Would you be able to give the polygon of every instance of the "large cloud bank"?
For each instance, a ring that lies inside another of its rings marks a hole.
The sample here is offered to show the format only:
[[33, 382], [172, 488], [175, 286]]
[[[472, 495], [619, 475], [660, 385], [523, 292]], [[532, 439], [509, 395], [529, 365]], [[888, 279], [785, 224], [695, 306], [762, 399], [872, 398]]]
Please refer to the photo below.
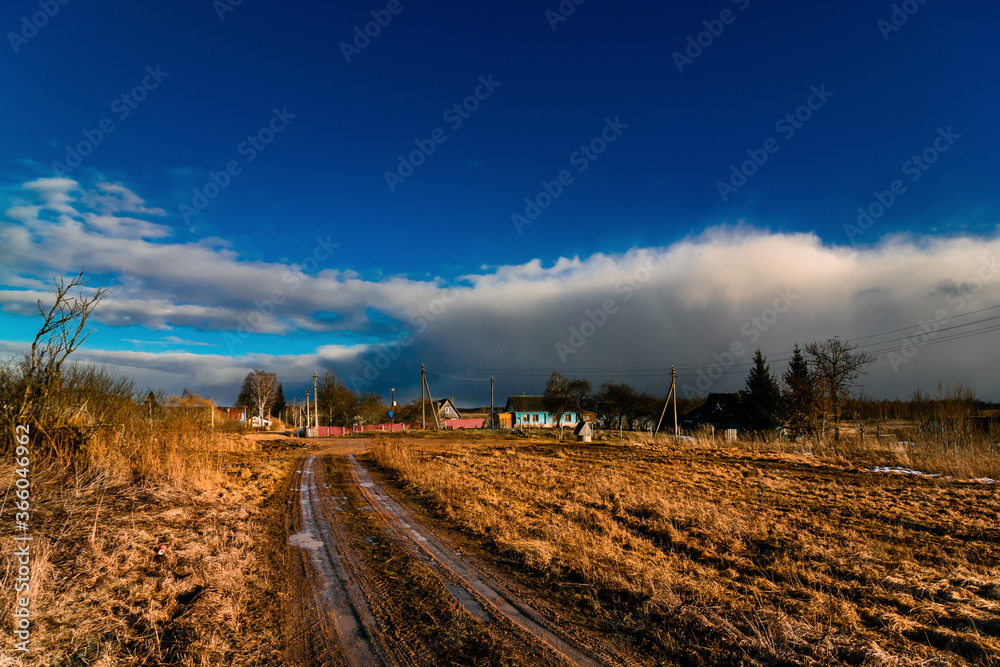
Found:
[[[245, 371], [262, 366], [278, 372], [293, 387], [305, 387], [314, 369], [329, 365], [354, 387], [404, 398], [419, 395], [419, 363], [443, 374], [432, 377], [435, 393], [482, 405], [489, 401], [489, 375], [496, 375], [499, 403], [507, 393], [536, 392], [552, 370], [602, 381], [622, 379], [664, 394], [671, 364], [678, 366], [682, 395], [739, 388], [754, 348], [761, 347], [779, 372], [793, 345], [835, 336], [856, 340], [880, 356], [862, 382], [866, 393], [878, 396], [906, 395], [914, 386], [964, 381], [986, 398], [998, 400], [998, 333], [975, 321], [1000, 314], [1000, 309], [975, 312], [1000, 304], [1000, 239], [975, 237], [927, 238], [889, 237], [868, 248], [829, 246], [813, 234], [772, 233], [748, 226], [720, 227], [663, 247], [634, 249], [626, 253], [500, 266], [447, 281], [414, 280], [402, 275], [369, 280], [337, 265], [361, 249], [340, 249], [333, 237], [304, 238], [300, 262], [291, 264], [246, 260], [222, 238], [177, 242], [164, 214], [120, 183], [99, 183], [91, 188], [68, 178], [43, 178], [24, 184], [13, 196], [0, 227], [0, 306], [7, 313], [35, 315], [35, 300], [48, 297], [50, 275], [75, 273], [82, 267], [107, 278], [114, 291], [96, 317], [104, 326], [139, 325], [167, 345], [160, 351], [86, 349], [85, 357], [133, 373], [142, 382], [176, 391], [181, 385], [230, 401]], [[248, 341], [257, 333], [330, 338], [307, 354], [250, 353]], [[214, 343], [194, 342], [176, 334], [191, 329], [218, 333]], [[2, 345], [15, 353], [25, 343], [14, 339]], [[358, 342], [337, 344], [345, 332]]]

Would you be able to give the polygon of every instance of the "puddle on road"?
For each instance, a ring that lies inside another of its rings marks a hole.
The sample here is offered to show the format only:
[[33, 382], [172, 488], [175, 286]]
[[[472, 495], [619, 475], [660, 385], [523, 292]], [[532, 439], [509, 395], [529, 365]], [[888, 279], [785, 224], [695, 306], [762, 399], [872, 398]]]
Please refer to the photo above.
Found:
[[340, 631], [346, 634], [350, 634], [356, 632], [358, 628], [358, 623], [353, 615], [341, 614], [336, 617], [337, 625]]
[[314, 549], [322, 547], [323, 543], [317, 540], [307, 531], [303, 531], [291, 536], [290, 535], [288, 542], [292, 545], [308, 549]]

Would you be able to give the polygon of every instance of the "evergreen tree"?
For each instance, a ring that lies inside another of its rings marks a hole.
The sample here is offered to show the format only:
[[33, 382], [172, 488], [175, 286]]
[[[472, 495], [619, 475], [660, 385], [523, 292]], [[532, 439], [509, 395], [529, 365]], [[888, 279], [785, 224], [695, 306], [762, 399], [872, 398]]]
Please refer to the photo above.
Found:
[[747, 424], [750, 430], [763, 431], [774, 429], [781, 423], [783, 415], [783, 409], [780, 389], [777, 381], [771, 373], [764, 356], [758, 347], [753, 358], [753, 366], [748, 373], [746, 380], [747, 396], [745, 400]]
[[786, 424], [793, 437], [808, 435], [815, 431], [817, 403], [816, 398], [815, 385], [806, 360], [799, 346], [796, 344], [788, 369], [783, 377], [784, 385], [783, 395], [786, 418]]
[[272, 408], [272, 413], [280, 419], [286, 407], [286, 401], [282, 386], [279, 382], [275, 398], [274, 404]]

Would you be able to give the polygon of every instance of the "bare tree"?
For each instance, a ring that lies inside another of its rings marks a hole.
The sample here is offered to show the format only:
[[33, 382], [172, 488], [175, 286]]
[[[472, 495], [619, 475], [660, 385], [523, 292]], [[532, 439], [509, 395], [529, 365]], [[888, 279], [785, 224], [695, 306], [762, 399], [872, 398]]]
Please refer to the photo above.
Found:
[[261, 424], [266, 414], [274, 404], [277, 396], [278, 382], [275, 373], [256, 369], [247, 374], [242, 385], [238, 400], [240, 406], [256, 412]]
[[[87, 329], [89, 318], [102, 300], [109, 292], [109, 288], [99, 288], [89, 296], [84, 295], [84, 287], [89, 281], [84, 279], [86, 269], [82, 269], [78, 275], [67, 283], [62, 277], [54, 277], [55, 297], [50, 306], [46, 306], [41, 299], [37, 301], [37, 308], [44, 321], [32, 342], [30, 353], [24, 356], [21, 375], [23, 390], [17, 417], [20, 422], [28, 418], [38, 426], [39, 412], [51, 390], [59, 384], [63, 365], [69, 355], [79, 348], [92, 331]], [[71, 294], [76, 289], [76, 295]]]
[[617, 383], [609, 381], [603, 384], [598, 399], [608, 413], [605, 420], [607, 427], [613, 427], [614, 423], [625, 430], [634, 430], [637, 424], [644, 405], [648, 398], [640, 394], [632, 387], [626, 383]]
[[377, 424], [382, 423], [387, 419], [386, 410], [386, 405], [383, 397], [373, 392], [369, 392], [358, 397], [357, 406], [357, 415], [361, 420], [363, 424]]
[[572, 409], [575, 401], [572, 392], [571, 382], [555, 370], [551, 375], [547, 383], [544, 394], [544, 401], [546, 409], [555, 418], [555, 422], [559, 429], [559, 439], [563, 438], [563, 415]]
[[324, 369], [320, 374], [318, 380], [318, 403], [321, 423], [332, 426], [348, 426], [352, 424], [354, 416], [358, 414], [360, 397], [353, 392], [329, 369]]
[[850, 396], [851, 388], [857, 378], [867, 373], [866, 367], [875, 361], [875, 355], [857, 350], [857, 344], [852, 344], [835, 336], [823, 342], [807, 344], [806, 349], [818, 392], [824, 420], [828, 417], [834, 422], [835, 436], [839, 441], [839, 422], [845, 400]]

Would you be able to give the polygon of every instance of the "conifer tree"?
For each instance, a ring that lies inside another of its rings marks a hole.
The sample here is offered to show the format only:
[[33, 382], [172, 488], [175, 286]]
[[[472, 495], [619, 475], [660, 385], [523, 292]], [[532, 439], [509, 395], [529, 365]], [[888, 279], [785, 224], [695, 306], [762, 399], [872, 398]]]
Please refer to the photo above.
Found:
[[783, 395], [786, 424], [793, 437], [808, 435], [815, 431], [816, 415], [817, 406], [814, 382], [807, 363], [800, 347], [796, 344], [788, 369], [783, 377], [784, 385]]
[[758, 347], [753, 358], [753, 366], [748, 373], [746, 380], [747, 396], [745, 403], [745, 411], [748, 429], [756, 431], [767, 431], [775, 428], [782, 422], [783, 410], [781, 392], [776, 379], [771, 373], [764, 356]]

